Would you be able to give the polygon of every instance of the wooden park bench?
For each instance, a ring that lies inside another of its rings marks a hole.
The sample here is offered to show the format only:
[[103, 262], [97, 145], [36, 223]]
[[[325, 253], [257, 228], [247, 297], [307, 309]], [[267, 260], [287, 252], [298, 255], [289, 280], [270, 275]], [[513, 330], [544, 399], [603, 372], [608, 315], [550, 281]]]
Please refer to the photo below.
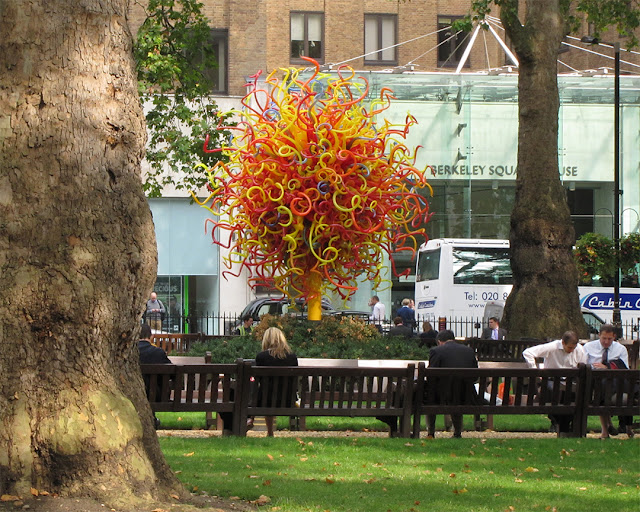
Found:
[[[410, 436], [413, 387], [416, 365], [410, 364], [402, 368], [384, 368], [308, 366], [288, 367], [253, 366], [253, 361], [245, 361], [242, 367], [240, 388], [246, 391], [242, 393], [240, 408], [240, 435], [246, 434], [246, 418], [256, 416], [288, 416], [293, 417], [324, 416], [393, 418], [400, 423], [399, 436], [406, 437]], [[247, 387], [251, 387], [251, 392], [246, 392]]]
[[203, 342], [204, 336], [202, 333], [163, 333], [161, 334], [152, 334], [150, 341], [152, 345], [162, 348], [168, 355], [175, 354], [186, 354], [191, 348], [195, 344]]
[[613, 416], [637, 416], [640, 412], [639, 396], [640, 392], [640, 371], [632, 369], [628, 370], [607, 370], [603, 369], [593, 370], [589, 368], [586, 373], [586, 383], [582, 406], [583, 412], [580, 435], [585, 436], [587, 431], [586, 422], [588, 416], [608, 415]]
[[491, 340], [476, 338], [468, 338], [461, 342], [474, 349], [478, 361], [505, 362], [524, 362], [522, 354], [527, 348], [546, 342], [544, 341], [535, 339], [521, 340]]
[[214, 425], [213, 412], [218, 416], [222, 413], [232, 413], [235, 418], [238, 405], [236, 401], [235, 389], [239, 368], [238, 364], [220, 364], [184, 362], [178, 364], [144, 364], [140, 366], [148, 391], [148, 398], [153, 412], [205, 412], [207, 428]]
[[[564, 369], [510, 368], [500, 367], [471, 369], [429, 368], [421, 363], [418, 368], [418, 376], [414, 400], [413, 437], [419, 437], [421, 416], [433, 414], [467, 414], [471, 415], [522, 414], [569, 415], [573, 417], [573, 430], [570, 435], [578, 437], [586, 436], [587, 416], [606, 414], [634, 416], [640, 413], [637, 391], [640, 384], [640, 372], [633, 370], [594, 370], [585, 364], [578, 368]], [[445, 382], [450, 386], [458, 387], [470, 382], [477, 382], [480, 390], [486, 389], [488, 380], [504, 383], [504, 395], [499, 397], [498, 386], [490, 386], [489, 397], [479, 396], [475, 403], [455, 403], [443, 405], [437, 402], [437, 387]]]
[[[326, 416], [391, 418], [399, 422], [399, 435], [419, 437], [421, 417], [431, 414], [503, 415], [508, 414], [564, 414], [574, 417], [572, 436], [585, 436], [587, 417], [605, 414], [632, 416], [639, 414], [638, 393], [640, 386], [640, 372], [636, 370], [594, 370], [584, 365], [575, 369], [536, 369], [496, 365], [474, 369], [428, 368], [425, 363], [400, 365], [392, 368], [377, 366], [314, 366], [280, 367], [255, 366], [252, 360], [239, 360], [233, 364], [185, 364], [141, 365], [144, 378], [149, 384], [148, 396], [153, 411], [227, 413], [233, 417], [231, 430], [234, 435], [247, 435], [247, 418], [257, 416], [287, 416], [291, 417]], [[474, 403], [460, 403], [438, 404], [435, 398], [437, 382], [442, 379], [449, 380], [447, 385], [458, 386], [465, 380], [477, 383], [480, 390], [488, 389], [489, 396]], [[499, 397], [498, 386], [486, 386], [489, 380], [503, 383], [507, 393]]]

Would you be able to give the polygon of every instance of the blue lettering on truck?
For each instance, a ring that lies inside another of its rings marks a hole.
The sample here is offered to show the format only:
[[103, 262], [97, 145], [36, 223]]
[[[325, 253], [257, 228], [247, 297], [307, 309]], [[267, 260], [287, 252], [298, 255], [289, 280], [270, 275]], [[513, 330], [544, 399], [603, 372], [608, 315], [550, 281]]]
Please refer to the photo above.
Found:
[[[600, 293], [593, 293], [586, 296], [581, 300], [581, 306], [586, 308], [595, 310], [602, 309], [613, 309], [614, 305], [614, 294], [602, 292]], [[640, 310], [640, 294], [620, 294], [620, 310]]]
[[436, 300], [429, 300], [427, 301], [423, 301], [419, 302], [417, 306], [419, 310], [420, 309], [431, 308], [435, 307]]

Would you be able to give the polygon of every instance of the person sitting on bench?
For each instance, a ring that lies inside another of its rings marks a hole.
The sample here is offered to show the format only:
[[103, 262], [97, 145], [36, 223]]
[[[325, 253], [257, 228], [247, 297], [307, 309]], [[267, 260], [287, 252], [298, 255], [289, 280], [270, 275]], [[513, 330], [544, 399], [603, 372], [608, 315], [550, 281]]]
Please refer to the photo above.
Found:
[[[576, 368], [579, 363], [586, 363], [587, 357], [583, 348], [578, 342], [578, 337], [574, 331], [566, 331], [560, 340], [556, 340], [543, 344], [530, 347], [523, 351], [523, 356], [529, 367], [534, 368], [539, 367], [535, 359], [543, 358], [544, 369], [565, 368]], [[572, 432], [573, 426], [573, 418], [569, 415], [549, 415], [552, 425], [552, 429], [556, 427], [559, 434]], [[549, 380], [548, 385], [552, 386], [553, 382]]]

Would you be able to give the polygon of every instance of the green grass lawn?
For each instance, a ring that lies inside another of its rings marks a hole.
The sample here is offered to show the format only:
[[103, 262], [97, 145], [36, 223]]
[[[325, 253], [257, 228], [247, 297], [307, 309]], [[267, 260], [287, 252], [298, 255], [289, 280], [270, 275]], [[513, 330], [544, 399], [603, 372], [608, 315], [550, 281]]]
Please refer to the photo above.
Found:
[[[389, 428], [383, 423], [373, 418], [323, 417], [308, 417], [307, 422], [307, 430], [334, 431], [344, 431], [348, 430], [355, 431], [385, 431]], [[545, 415], [495, 415], [494, 420], [494, 429], [498, 431], [519, 432], [546, 432], [551, 424]], [[193, 413], [157, 413], [157, 417], [161, 420], [163, 429], [180, 429], [189, 430], [206, 428], [205, 413], [191, 412]], [[588, 428], [595, 431], [599, 431], [600, 425], [598, 417], [590, 417], [588, 421]], [[474, 430], [473, 420], [471, 416], [464, 416], [464, 430]], [[288, 417], [278, 417], [278, 429], [288, 429]], [[443, 416], [437, 416], [437, 428], [442, 428]], [[427, 429], [423, 419], [423, 430]]]
[[255, 500], [263, 494], [271, 500], [262, 510], [290, 512], [295, 511], [444, 511], [448, 512], [523, 511], [591, 512], [596, 511], [635, 512], [640, 509], [640, 441], [626, 439], [602, 441], [598, 439], [455, 439], [416, 440], [380, 438], [304, 438], [302, 432], [300, 438], [211, 438], [207, 439], [161, 438], [160, 443], [171, 467], [189, 490], [221, 496]]

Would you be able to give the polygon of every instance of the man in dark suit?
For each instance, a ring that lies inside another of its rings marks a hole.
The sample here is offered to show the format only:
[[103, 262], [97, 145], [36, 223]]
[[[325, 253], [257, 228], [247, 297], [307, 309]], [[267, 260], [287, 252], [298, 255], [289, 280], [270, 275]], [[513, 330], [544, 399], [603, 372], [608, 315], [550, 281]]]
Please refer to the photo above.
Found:
[[491, 317], [489, 320], [489, 326], [483, 330], [481, 338], [484, 339], [502, 340], [506, 339], [507, 334], [506, 330], [500, 327], [500, 320], [496, 317]]
[[[472, 348], [456, 342], [454, 333], [450, 330], [443, 330], [437, 334], [438, 347], [431, 349], [429, 356], [429, 367], [452, 368], [478, 368], [478, 363]], [[453, 371], [451, 376], [440, 377], [435, 381], [427, 384], [431, 387], [435, 386], [435, 399], [437, 403], [445, 405], [454, 405], [477, 402], [477, 394], [475, 389], [474, 382], [466, 381], [455, 376]], [[455, 438], [461, 438], [462, 424], [463, 418], [461, 414], [454, 414], [452, 418]], [[436, 416], [431, 414], [428, 418], [428, 437], [434, 437]]]
[[396, 315], [402, 319], [402, 324], [407, 327], [413, 330], [416, 325], [415, 315], [415, 311], [410, 308], [410, 299], [406, 298], [402, 302], [402, 306], [397, 311]]
[[[140, 364], [171, 364], [170, 360], [165, 352], [162, 348], [153, 346], [150, 342], [152, 332], [151, 331], [151, 326], [145, 323], [141, 327], [140, 339], [138, 345]], [[144, 375], [144, 379], [147, 396], [149, 396], [150, 384], [148, 375]], [[154, 415], [154, 424], [157, 429], [160, 425], [160, 420]], [[162, 388], [162, 379], [159, 375], [158, 380], [158, 386]]]
[[394, 326], [389, 329], [388, 334], [389, 337], [397, 336], [401, 336], [407, 338], [413, 338], [413, 332], [411, 328], [403, 324], [403, 320], [400, 316], [394, 317]]
[[170, 360], [165, 352], [162, 348], [153, 346], [150, 342], [151, 336], [151, 327], [147, 324], [143, 324], [141, 327], [140, 339], [138, 345], [140, 360], [140, 364], [171, 364]]

